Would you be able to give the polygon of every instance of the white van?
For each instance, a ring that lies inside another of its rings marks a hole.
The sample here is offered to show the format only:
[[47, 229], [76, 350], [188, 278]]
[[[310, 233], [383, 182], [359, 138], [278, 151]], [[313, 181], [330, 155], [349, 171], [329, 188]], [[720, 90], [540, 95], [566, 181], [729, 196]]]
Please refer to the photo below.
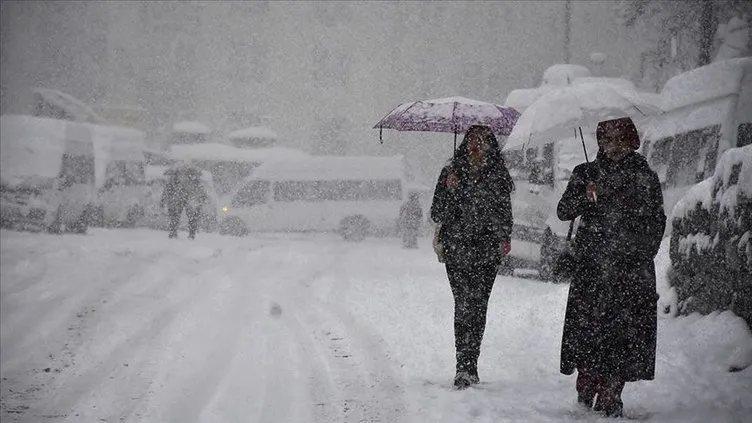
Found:
[[660, 94], [663, 113], [647, 123], [643, 136], [643, 152], [652, 168], [658, 173], [663, 188], [665, 208], [668, 216], [688, 188], [712, 175], [718, 158], [729, 148], [749, 145], [752, 141], [752, 58], [748, 57], [716, 62], [678, 75], [668, 80]]
[[394, 233], [399, 210], [406, 197], [404, 161], [402, 156], [385, 157], [312, 156], [294, 159], [273, 161], [262, 164], [233, 192], [223, 210], [224, 217], [220, 223], [220, 233], [242, 235], [252, 231], [339, 231], [346, 240], [361, 240], [370, 235]]
[[95, 197], [95, 155], [92, 135], [89, 126], [67, 121], [19, 115], [5, 115], [0, 118], [0, 187], [2, 201], [0, 205], [2, 226], [16, 229], [45, 230], [56, 232], [63, 230], [81, 233], [86, 233]]

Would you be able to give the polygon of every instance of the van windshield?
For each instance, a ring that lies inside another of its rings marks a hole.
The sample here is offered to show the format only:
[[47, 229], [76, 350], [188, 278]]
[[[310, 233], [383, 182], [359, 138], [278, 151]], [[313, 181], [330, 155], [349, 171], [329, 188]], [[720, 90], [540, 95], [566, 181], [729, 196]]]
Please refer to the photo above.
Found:
[[240, 190], [238, 192], [233, 199], [231, 205], [235, 207], [250, 207], [267, 203], [268, 199], [268, 194], [270, 183], [267, 181], [250, 181]]

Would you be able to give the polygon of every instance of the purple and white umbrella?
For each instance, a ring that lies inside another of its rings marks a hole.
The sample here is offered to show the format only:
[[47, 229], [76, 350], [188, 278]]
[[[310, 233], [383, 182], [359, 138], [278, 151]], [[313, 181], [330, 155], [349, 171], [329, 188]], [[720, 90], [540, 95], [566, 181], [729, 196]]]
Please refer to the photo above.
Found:
[[449, 97], [437, 99], [403, 103], [398, 106], [377, 123], [373, 128], [383, 129], [385, 128], [406, 131], [446, 132], [455, 134], [455, 145], [456, 143], [456, 134], [466, 132], [469, 127], [475, 125], [489, 126], [494, 134], [507, 136], [511, 132], [520, 114], [515, 109], [491, 103], [460, 97]]

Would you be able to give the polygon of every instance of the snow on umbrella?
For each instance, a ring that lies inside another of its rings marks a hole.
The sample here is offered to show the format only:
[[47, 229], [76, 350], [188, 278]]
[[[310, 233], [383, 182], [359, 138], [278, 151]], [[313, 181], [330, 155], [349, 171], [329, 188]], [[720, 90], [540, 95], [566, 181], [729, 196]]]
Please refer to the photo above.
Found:
[[377, 123], [374, 127], [380, 129], [386, 128], [401, 131], [446, 132], [455, 134], [455, 145], [456, 147], [456, 134], [466, 132], [469, 127], [475, 125], [489, 126], [496, 135], [509, 135], [517, 120], [520, 115], [515, 109], [491, 103], [460, 97], [443, 98], [403, 103], [398, 106]]
[[573, 132], [580, 128], [580, 137], [584, 145], [581, 127], [594, 128], [599, 121], [624, 117], [629, 117], [636, 121], [661, 113], [656, 96], [641, 93], [612, 84], [597, 82], [588, 82], [553, 89], [540, 97], [523, 112], [509, 136], [503, 149], [508, 150], [521, 147], [533, 147], [571, 137]]

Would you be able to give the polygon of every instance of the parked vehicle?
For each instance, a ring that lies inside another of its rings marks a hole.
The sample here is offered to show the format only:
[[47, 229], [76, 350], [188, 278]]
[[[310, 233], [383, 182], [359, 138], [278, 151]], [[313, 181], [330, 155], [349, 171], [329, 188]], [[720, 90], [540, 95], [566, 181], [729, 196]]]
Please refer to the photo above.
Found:
[[658, 173], [663, 188], [665, 208], [668, 216], [676, 203], [692, 185], [709, 177], [715, 168], [717, 159], [729, 148], [746, 146], [752, 143], [752, 58], [747, 57], [717, 62], [685, 72], [670, 79], [660, 93], [662, 106], [665, 112], [647, 123], [643, 136], [643, 152], [652, 168]]
[[267, 162], [258, 167], [230, 197], [230, 201], [223, 209], [223, 218], [220, 224], [220, 234], [244, 235], [251, 231], [338, 231], [346, 240], [361, 241], [368, 235], [382, 235], [395, 233], [399, 210], [407, 195], [403, 156], [383, 157], [314, 156]]
[[[145, 175], [147, 190], [144, 206], [144, 213], [139, 221], [139, 225], [161, 230], [167, 230], [169, 222], [167, 210], [160, 206], [163, 192], [169, 177], [166, 173], [171, 168], [167, 166], [146, 166]], [[217, 228], [220, 200], [213, 186], [212, 175], [208, 172], [202, 170], [201, 182], [208, 196], [207, 201], [203, 204], [199, 221], [199, 230], [206, 232], [214, 232]], [[179, 229], [188, 230], [187, 217], [182, 215]]]
[[66, 231], [83, 233], [87, 231], [95, 199], [95, 150], [90, 127], [85, 124], [61, 120], [18, 115], [5, 115], [0, 118], [0, 195], [0, 221], [3, 227], [38, 231], [47, 230], [54, 232]]
[[[524, 152], [520, 150], [505, 151], [506, 161], [515, 184], [515, 190], [512, 194], [512, 203], [514, 222], [512, 233], [512, 249], [500, 267], [501, 273], [510, 273], [515, 269], [529, 269], [538, 272], [538, 277], [543, 280], [551, 280], [555, 277], [552, 273], [553, 264], [565, 241], [570, 222], [560, 222], [556, 216], [556, 207], [564, 191], [575, 166], [586, 161], [581, 141], [570, 138], [547, 144], [542, 149], [532, 148]], [[590, 136], [585, 135], [589, 159], [594, 158], [596, 151], [596, 143]]]

